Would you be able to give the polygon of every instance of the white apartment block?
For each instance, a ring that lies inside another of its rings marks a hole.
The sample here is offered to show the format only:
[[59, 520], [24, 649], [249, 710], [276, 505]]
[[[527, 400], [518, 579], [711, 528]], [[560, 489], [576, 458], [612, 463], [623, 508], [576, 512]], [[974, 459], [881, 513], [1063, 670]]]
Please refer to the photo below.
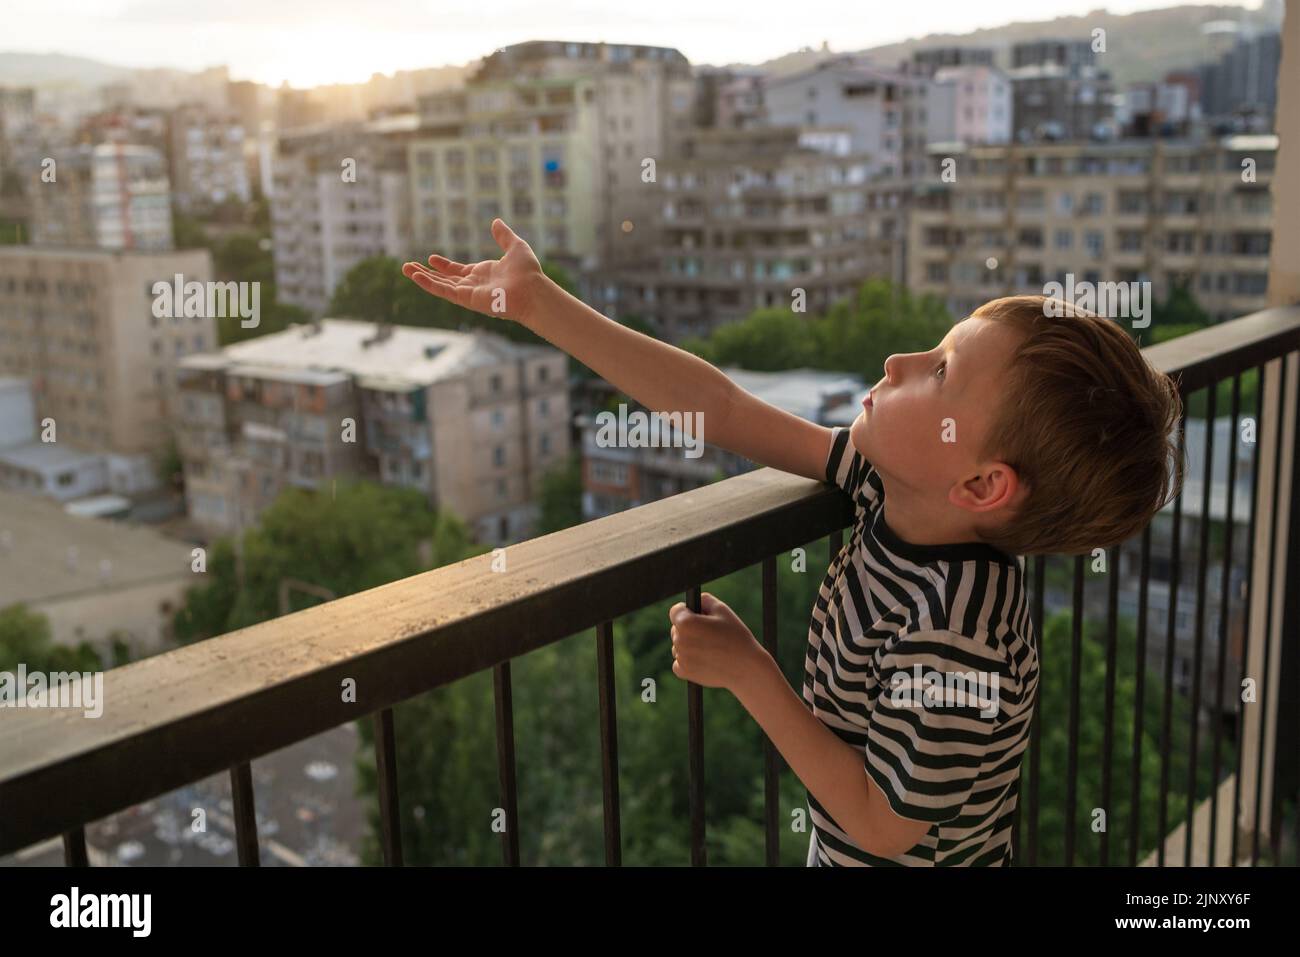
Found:
[[229, 533], [253, 523], [286, 485], [325, 490], [333, 479], [356, 477], [424, 491], [431, 505], [457, 515], [479, 541], [502, 545], [533, 534], [542, 475], [566, 461], [570, 450], [566, 356], [550, 347], [517, 344], [492, 334], [382, 325], [350, 320], [326, 319], [226, 347], [218, 353], [190, 357], [181, 362], [182, 390], [175, 420], [178, 445], [184, 463], [188, 512], [197, 524], [214, 534]]
[[932, 78], [926, 120], [927, 139], [929, 143], [963, 142], [972, 144], [1009, 142], [1012, 134], [1012, 89], [1009, 79], [999, 69], [984, 65], [964, 65], [938, 69]]
[[[646, 160], [662, 167], [691, 123], [694, 89], [688, 62], [677, 50], [659, 47], [547, 41], [508, 46], [488, 57], [464, 88], [420, 97], [421, 131], [409, 146], [416, 243], [424, 256], [434, 250], [464, 262], [501, 256], [489, 230], [492, 218], [500, 217], [529, 242], [538, 256], [574, 271], [580, 282], [595, 272], [640, 259], [646, 253], [645, 224], [655, 191]], [[613, 288], [585, 288], [584, 297], [601, 304], [613, 298]]]
[[[1250, 135], [1200, 141], [1128, 140], [1111, 143], [1041, 143], [961, 148], [936, 145], [930, 152], [931, 168], [923, 191], [912, 202], [909, 232], [908, 285], [913, 294], [932, 293], [946, 300], [954, 317], [964, 316], [989, 298], [1018, 293], [1043, 293], [1045, 284], [1072, 274], [1075, 282], [1150, 282], [1156, 300], [1164, 299], [1175, 284], [1189, 283], [1198, 302], [1218, 321], [1237, 317], [1265, 307], [1273, 211], [1270, 190], [1278, 142], [1276, 135]], [[951, 158], [956, 181], [946, 183], [942, 170]]]
[[278, 300], [301, 307], [317, 317], [324, 313], [339, 282], [362, 260], [381, 255], [405, 260], [411, 256], [410, 199], [404, 142], [415, 128], [415, 117], [395, 117], [372, 121], [297, 129], [282, 134], [272, 165], [273, 192], [271, 198], [272, 237]]
[[126, 472], [147, 466], [168, 444], [167, 403], [175, 386], [175, 366], [183, 356], [212, 349], [216, 343], [216, 323], [212, 317], [160, 318], [153, 315], [153, 284], [182, 274], [186, 280], [207, 281], [212, 275], [211, 257], [206, 249], [157, 253], [0, 246], [0, 375], [29, 381], [36, 419], [52, 419], [56, 446], [123, 457]]
[[173, 245], [169, 182], [164, 154], [150, 147], [116, 142], [56, 149], [31, 173], [32, 245], [156, 251], [170, 250]]
[[172, 188], [177, 206], [187, 212], [201, 211], [231, 200], [247, 202], [251, 195], [245, 154], [245, 132], [238, 113], [233, 110], [216, 109], [191, 103], [173, 111], [169, 119], [169, 149]]

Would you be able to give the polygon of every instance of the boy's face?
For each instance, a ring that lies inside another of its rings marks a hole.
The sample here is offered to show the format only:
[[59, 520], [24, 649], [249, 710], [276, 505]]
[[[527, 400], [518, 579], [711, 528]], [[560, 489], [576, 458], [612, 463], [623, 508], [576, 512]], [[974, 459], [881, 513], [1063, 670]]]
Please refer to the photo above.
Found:
[[[1014, 330], [1007, 325], [984, 318], [969, 317], [953, 326], [938, 346], [926, 353], [894, 354], [885, 361], [885, 375], [872, 391], [869, 404], [851, 425], [850, 438], [857, 449], [891, 485], [943, 502], [955, 485], [962, 485], [986, 472], [988, 464], [977, 457], [995, 415], [1007, 398], [1003, 391], [1004, 374], [1018, 339]], [[986, 477], [974, 487], [987, 494]]]

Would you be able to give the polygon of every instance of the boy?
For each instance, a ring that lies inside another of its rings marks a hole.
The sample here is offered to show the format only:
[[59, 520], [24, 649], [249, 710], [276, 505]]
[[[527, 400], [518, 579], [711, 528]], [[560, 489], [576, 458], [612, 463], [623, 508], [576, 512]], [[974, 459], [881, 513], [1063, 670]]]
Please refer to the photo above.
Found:
[[1062, 318], [1049, 318], [1041, 295], [996, 299], [955, 325], [930, 352], [891, 356], [851, 427], [825, 428], [763, 403], [701, 359], [607, 319], [545, 278], [529, 246], [497, 218], [491, 230], [505, 255], [469, 266], [431, 255], [430, 269], [408, 262], [402, 272], [427, 291], [473, 310], [520, 322], [655, 412], [701, 412], [709, 440], [750, 460], [841, 487], [856, 503], [856, 524], [822, 582], [813, 611], [801, 701], [776, 664], [729, 607], [706, 592], [698, 615], [679, 603], [670, 610], [675, 675], [705, 686], [727, 688], [742, 701], [807, 789], [813, 827], [809, 865], [930, 866], [1009, 864], [1020, 764], [1037, 700], [1038, 656], [1020, 554], [1085, 552], [1118, 544], [1141, 530], [1181, 485], [1183, 465], [1169, 439], [1182, 410], [1174, 382], [1151, 367], [1119, 326], [1064, 306]]

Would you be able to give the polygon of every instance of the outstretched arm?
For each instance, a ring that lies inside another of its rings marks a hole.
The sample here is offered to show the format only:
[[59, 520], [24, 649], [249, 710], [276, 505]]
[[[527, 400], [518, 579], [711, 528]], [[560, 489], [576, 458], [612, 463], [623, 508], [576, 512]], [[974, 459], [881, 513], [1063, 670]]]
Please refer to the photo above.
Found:
[[466, 265], [435, 254], [429, 258], [430, 270], [419, 263], [406, 263], [402, 272], [427, 291], [469, 309], [518, 322], [579, 361], [653, 412], [681, 412], [684, 427], [694, 424], [693, 412], [702, 413], [703, 439], [758, 463], [823, 481], [832, 431], [775, 407], [746, 392], [710, 363], [688, 352], [631, 329], [599, 313], [545, 277], [531, 248], [499, 218], [493, 221], [492, 234], [504, 252], [503, 258]]

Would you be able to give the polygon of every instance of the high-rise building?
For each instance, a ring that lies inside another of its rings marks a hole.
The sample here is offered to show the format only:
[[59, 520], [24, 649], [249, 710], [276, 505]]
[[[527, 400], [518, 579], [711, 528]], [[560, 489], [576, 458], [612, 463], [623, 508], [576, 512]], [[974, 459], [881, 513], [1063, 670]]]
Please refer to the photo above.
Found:
[[685, 139], [679, 157], [660, 166], [650, 227], [653, 255], [641, 264], [620, 271], [616, 316], [639, 316], [668, 341], [710, 333], [722, 323], [742, 319], [762, 307], [804, 308], [811, 316], [823, 313], [832, 302], [852, 296], [864, 280], [874, 277], [903, 280], [903, 205], [906, 194], [900, 179], [871, 178], [871, 157], [853, 150], [854, 132], [847, 127], [766, 127], [696, 131]]
[[675, 155], [677, 142], [692, 126], [695, 91], [688, 60], [672, 48], [580, 42], [540, 41], [508, 46], [490, 55], [462, 89], [431, 94], [420, 98], [421, 132], [410, 148], [416, 240], [421, 250], [437, 250], [465, 262], [501, 255], [487, 227], [499, 215], [529, 242], [539, 257], [574, 272], [583, 298], [604, 309], [615, 297], [613, 285], [599, 280], [624, 263], [640, 261], [647, 254], [644, 225], [654, 198], [653, 169]]
[[31, 172], [31, 232], [33, 245], [156, 251], [171, 250], [173, 243], [169, 182], [164, 155], [153, 148], [116, 142], [72, 147], [53, 151], [51, 162]]
[[518, 344], [494, 335], [326, 319], [182, 360], [181, 395], [175, 420], [191, 519], [214, 533], [230, 532], [254, 522], [285, 486], [327, 489], [332, 479], [357, 477], [424, 491], [433, 507], [445, 508], [467, 523], [478, 540], [501, 545], [533, 534], [543, 473], [566, 460], [570, 444], [565, 354], [548, 347]]
[[870, 176], [903, 177], [917, 174], [923, 165], [930, 80], [924, 72], [876, 67], [851, 56], [823, 60], [811, 69], [766, 80], [763, 85], [764, 116], [769, 124], [784, 126], [846, 126], [852, 131], [852, 149], [868, 157]]
[[1010, 77], [1013, 95], [1013, 127], [1016, 138], [1022, 141], [1034, 139], [1070, 140], [1091, 138], [1113, 120], [1113, 86], [1109, 72], [1098, 66], [1091, 40], [1039, 40], [1015, 44], [1012, 49]]
[[173, 111], [169, 119], [169, 149], [171, 186], [176, 205], [185, 212], [199, 212], [229, 201], [247, 202], [251, 195], [245, 153], [245, 131], [238, 113], [233, 110], [217, 109], [197, 104], [188, 104]]
[[1257, 34], [1236, 34], [1234, 43], [1217, 61], [1204, 64], [1199, 71], [1202, 110], [1209, 121], [1221, 124], [1235, 124], [1245, 131], [1270, 131], [1277, 102], [1277, 82], [1281, 53], [1281, 40], [1279, 32], [1265, 32]]
[[155, 315], [154, 283], [172, 283], [179, 272], [188, 281], [206, 282], [213, 275], [209, 251], [144, 252], [0, 246], [0, 375], [29, 380], [37, 417], [54, 419], [57, 445], [119, 455], [144, 468], [170, 441], [166, 410], [175, 385], [175, 366], [181, 357], [215, 347], [216, 323], [212, 316], [161, 318]]
[[963, 142], [968, 143], [1005, 143], [1011, 139], [1013, 106], [1010, 80], [1002, 71], [987, 65], [943, 66], [932, 75], [926, 122], [926, 136], [929, 143]]
[[412, 252], [406, 144], [415, 129], [414, 116], [292, 130], [281, 134], [273, 161], [272, 236], [278, 299], [319, 316], [325, 312], [335, 289], [349, 270], [368, 257], [383, 255], [406, 259]]
[[[964, 316], [989, 299], [1016, 293], [1043, 293], [1047, 282], [1113, 283], [1150, 282], [1154, 298], [1163, 300], [1175, 285], [1188, 284], [1200, 305], [1218, 321], [1234, 318], [1265, 307], [1273, 216], [1270, 187], [1277, 151], [1277, 137], [1262, 134], [1201, 141], [1151, 139], [1101, 143], [1035, 143], [934, 150], [924, 191], [912, 201], [909, 231], [908, 286], [913, 293], [932, 293], [946, 300], [954, 317]], [[955, 160], [955, 178], [942, 175], [946, 160]]]

